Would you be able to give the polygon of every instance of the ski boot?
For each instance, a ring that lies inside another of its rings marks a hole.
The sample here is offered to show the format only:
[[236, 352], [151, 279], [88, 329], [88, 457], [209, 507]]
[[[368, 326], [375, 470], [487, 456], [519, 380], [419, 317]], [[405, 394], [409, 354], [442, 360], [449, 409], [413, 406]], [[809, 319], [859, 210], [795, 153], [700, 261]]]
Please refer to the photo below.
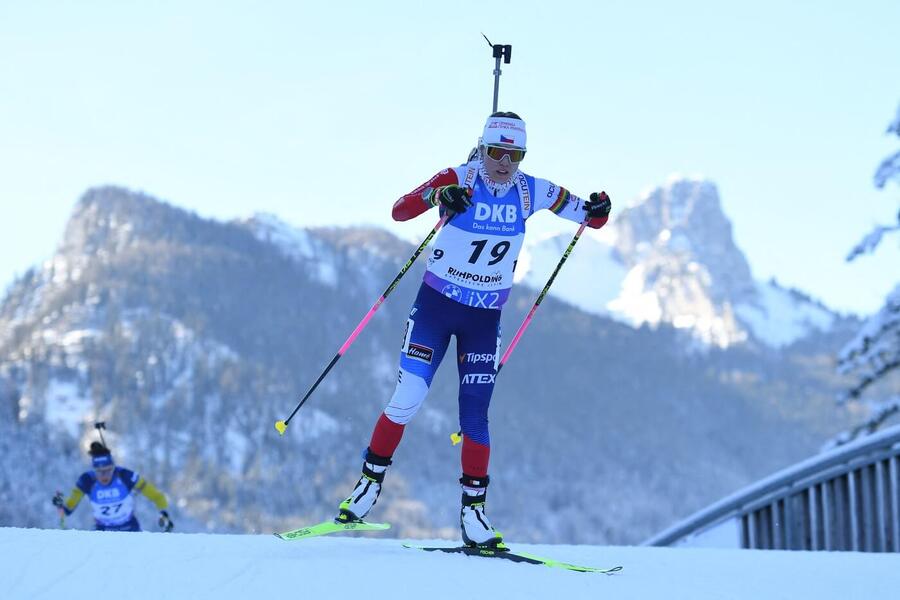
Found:
[[364, 462], [361, 476], [349, 497], [339, 504], [339, 514], [335, 519], [335, 523], [348, 523], [362, 521], [374, 505], [381, 491], [386, 469], [392, 462], [390, 458], [377, 455], [367, 449], [364, 455]]
[[465, 544], [472, 547], [487, 547], [501, 549], [506, 549], [503, 541], [502, 534], [494, 529], [485, 513], [486, 489], [490, 477], [474, 478], [464, 474], [460, 480], [462, 487], [462, 505], [460, 518], [462, 537]]

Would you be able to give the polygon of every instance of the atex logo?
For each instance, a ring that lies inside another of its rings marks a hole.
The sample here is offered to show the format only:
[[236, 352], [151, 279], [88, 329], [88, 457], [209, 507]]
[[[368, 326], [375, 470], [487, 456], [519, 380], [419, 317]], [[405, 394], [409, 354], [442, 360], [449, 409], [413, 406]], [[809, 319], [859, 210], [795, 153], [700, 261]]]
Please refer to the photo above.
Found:
[[433, 349], [425, 346], [413, 343], [410, 343], [406, 353], [408, 357], [431, 364], [433, 356]]
[[511, 204], [491, 205], [478, 202], [475, 208], [474, 219], [478, 221], [483, 221], [490, 220], [491, 222], [510, 223], [515, 223], [517, 216], [517, 207]]
[[483, 353], [461, 353], [459, 356], [459, 363], [462, 364], [467, 362], [471, 364], [482, 362], [490, 363], [495, 361], [495, 354]]
[[465, 374], [461, 380], [461, 384], [491, 384], [495, 382], [495, 374]]

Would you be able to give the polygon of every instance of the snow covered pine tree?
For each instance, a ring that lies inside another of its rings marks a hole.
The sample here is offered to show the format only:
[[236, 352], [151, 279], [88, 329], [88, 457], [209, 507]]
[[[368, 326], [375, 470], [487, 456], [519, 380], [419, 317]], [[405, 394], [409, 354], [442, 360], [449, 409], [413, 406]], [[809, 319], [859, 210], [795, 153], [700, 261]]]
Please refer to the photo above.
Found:
[[[887, 387], [877, 386], [884, 396], [870, 401], [871, 412], [867, 420], [848, 431], [841, 433], [833, 443], [838, 445], [851, 441], [861, 434], [871, 434], [892, 415], [900, 411], [900, 393], [898, 387], [890, 385], [889, 378], [898, 376], [896, 370], [900, 364], [900, 282], [896, 283], [881, 309], [867, 320], [856, 335], [840, 352], [838, 358], [838, 372], [842, 374], [856, 374], [858, 378], [856, 383], [840, 397], [839, 402], [857, 400], [866, 389], [877, 383], [887, 383]], [[847, 257], [848, 262], [875, 250], [885, 234], [900, 231], [900, 202], [898, 202], [897, 222], [891, 225], [878, 225], [855, 246]], [[874, 180], [876, 188], [883, 189], [891, 179], [900, 184], [900, 150], [882, 162], [875, 174]], [[886, 133], [900, 137], [900, 106]]]

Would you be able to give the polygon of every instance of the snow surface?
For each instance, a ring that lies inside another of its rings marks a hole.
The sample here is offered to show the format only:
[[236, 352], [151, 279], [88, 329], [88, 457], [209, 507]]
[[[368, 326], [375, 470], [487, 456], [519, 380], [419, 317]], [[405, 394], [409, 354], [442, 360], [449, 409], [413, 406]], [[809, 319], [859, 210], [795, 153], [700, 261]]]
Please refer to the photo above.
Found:
[[[610, 304], [619, 296], [628, 271], [612, 254], [612, 248], [605, 240], [601, 241], [588, 235], [583, 235], [553, 283], [551, 295], [592, 313], [619, 319], [619, 314], [610, 308]], [[530, 241], [524, 247], [519, 259], [514, 281], [524, 283], [539, 291], [543, 288], [572, 239], [572, 234], [554, 234]]]
[[302, 262], [310, 259], [317, 270], [316, 276], [320, 282], [335, 287], [338, 283], [338, 274], [335, 266], [330, 260], [321, 260], [326, 252], [325, 247], [310, 236], [309, 232], [302, 228], [294, 227], [282, 221], [276, 216], [265, 213], [257, 213], [248, 222], [255, 236], [262, 242], [273, 244], [287, 257]]
[[[644, 323], [655, 326], [665, 319], [663, 300], [648, 282], [650, 277], [643, 262], [628, 268], [615, 258], [614, 229], [609, 237], [585, 236], [572, 253], [553, 284], [551, 295], [590, 313], [608, 317], [636, 327]], [[731, 331], [731, 307], [715, 305], [699, 291], [695, 290], [694, 303], [683, 308], [687, 311], [671, 319], [671, 324], [676, 328], [693, 330], [701, 341], [725, 347], [746, 339], [746, 329], [760, 341], [775, 349], [786, 346], [816, 330], [829, 331], [835, 323], [836, 315], [820, 304], [801, 297], [771, 282], [755, 281], [758, 302], [737, 304], [732, 311], [739, 321], [739, 331]], [[538, 290], [542, 289], [570, 241], [572, 236], [564, 234], [541, 237], [525, 244], [516, 272], [516, 282], [522, 282]], [[691, 243], [683, 236], [670, 240], [671, 232], [664, 229], [659, 235], [670, 241], [670, 246]], [[687, 268], [693, 272], [701, 270], [703, 266], [693, 261]]]
[[772, 347], [777, 348], [788, 345], [810, 333], [815, 329], [821, 331], [828, 331], [834, 323], [835, 315], [826, 309], [811, 302], [795, 299], [789, 291], [770, 283], [757, 283], [757, 289], [760, 300], [760, 306], [745, 304], [738, 305], [735, 310], [740, 319], [750, 327], [756, 337]]
[[712, 599], [742, 600], [851, 599], [894, 598], [900, 586], [900, 558], [895, 554], [802, 552], [626, 547], [516, 545], [517, 549], [568, 561], [597, 566], [624, 565], [624, 571], [614, 575], [580, 573], [484, 558], [431, 554], [403, 548], [397, 539], [336, 537], [284, 542], [272, 536], [144, 533], [139, 534], [0, 528], [0, 587], [4, 600], [128, 598], [238, 600], [285, 597], [310, 599], [351, 598], [430, 599], [490, 598], [641, 599], [693, 600]]

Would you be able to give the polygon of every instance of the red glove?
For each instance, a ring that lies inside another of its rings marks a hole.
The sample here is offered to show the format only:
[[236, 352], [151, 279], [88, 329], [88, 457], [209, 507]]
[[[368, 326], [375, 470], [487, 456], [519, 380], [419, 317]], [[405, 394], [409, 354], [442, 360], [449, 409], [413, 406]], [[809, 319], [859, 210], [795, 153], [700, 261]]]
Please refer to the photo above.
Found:
[[592, 219], [599, 218], [607, 218], [611, 210], [611, 200], [605, 191], [598, 193], [590, 193], [590, 200], [585, 202], [584, 209], [587, 213], [587, 216]]

